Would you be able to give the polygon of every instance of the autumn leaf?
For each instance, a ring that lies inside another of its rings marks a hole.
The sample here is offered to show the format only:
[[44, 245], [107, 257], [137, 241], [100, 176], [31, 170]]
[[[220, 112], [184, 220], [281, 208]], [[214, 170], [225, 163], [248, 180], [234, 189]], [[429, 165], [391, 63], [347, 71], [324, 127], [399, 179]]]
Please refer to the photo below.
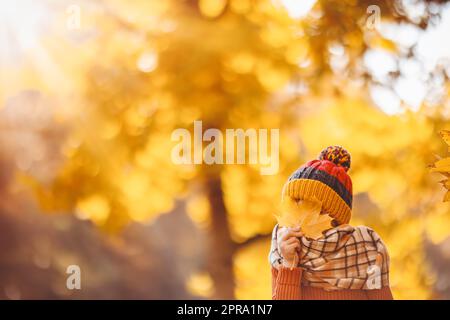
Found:
[[435, 172], [444, 173], [450, 172], [450, 157], [449, 157], [442, 159], [435, 162], [433, 168], [432, 166], [431, 172]]
[[317, 239], [321, 237], [323, 231], [331, 228], [331, 222], [332, 218], [326, 214], [321, 214], [322, 204], [319, 200], [315, 199], [307, 200], [303, 200], [298, 202], [294, 199], [290, 197], [285, 197], [282, 202], [281, 206], [280, 215], [276, 216], [279, 225], [286, 227], [300, 227], [304, 234], [308, 237], [313, 239]]
[[[448, 178], [443, 180], [441, 182], [446, 189], [448, 190], [444, 197], [444, 202], [449, 202], [450, 200], [450, 157], [446, 157], [435, 162], [431, 169], [431, 172], [437, 172], [442, 174]], [[449, 147], [449, 152], [450, 150], [450, 130], [444, 130], [440, 132], [440, 133], [443, 139], [447, 144]]]
[[450, 191], [447, 191], [447, 192], [444, 197], [444, 201], [443, 199], [444, 202], [449, 202], [450, 200]]
[[449, 152], [450, 150], [450, 130], [442, 130], [440, 133], [443, 139], [447, 144], [449, 148]]

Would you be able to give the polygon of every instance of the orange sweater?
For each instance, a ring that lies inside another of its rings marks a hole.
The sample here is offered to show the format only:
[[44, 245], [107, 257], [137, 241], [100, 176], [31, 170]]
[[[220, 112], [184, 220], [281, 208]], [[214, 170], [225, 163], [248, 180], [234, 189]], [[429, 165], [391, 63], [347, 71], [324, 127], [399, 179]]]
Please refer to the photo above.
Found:
[[346, 290], [326, 291], [322, 289], [308, 286], [301, 285], [302, 272], [302, 268], [295, 268], [291, 270], [288, 268], [282, 267], [279, 271], [272, 267], [272, 299], [275, 300], [393, 300], [393, 296], [389, 287], [384, 287], [380, 289], [368, 290]]

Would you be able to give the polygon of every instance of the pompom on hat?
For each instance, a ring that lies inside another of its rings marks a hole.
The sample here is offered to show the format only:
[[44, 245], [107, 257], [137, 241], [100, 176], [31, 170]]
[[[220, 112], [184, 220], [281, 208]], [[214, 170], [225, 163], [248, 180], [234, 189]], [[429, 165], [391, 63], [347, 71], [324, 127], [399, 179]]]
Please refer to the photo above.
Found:
[[317, 199], [322, 202], [322, 210], [337, 221], [340, 225], [349, 223], [351, 217], [352, 203], [352, 182], [350, 176], [346, 173], [350, 169], [351, 157], [348, 151], [339, 146], [329, 146], [320, 152], [318, 159], [312, 160], [303, 165], [290, 176], [283, 188], [282, 196], [288, 196], [297, 200], [306, 200]]

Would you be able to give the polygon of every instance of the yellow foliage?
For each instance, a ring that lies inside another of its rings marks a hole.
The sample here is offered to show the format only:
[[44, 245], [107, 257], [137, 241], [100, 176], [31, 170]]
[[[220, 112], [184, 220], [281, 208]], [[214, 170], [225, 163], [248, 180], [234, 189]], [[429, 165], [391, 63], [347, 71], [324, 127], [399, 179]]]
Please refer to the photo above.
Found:
[[104, 196], [96, 194], [98, 195], [92, 195], [86, 198], [82, 199], [78, 201], [76, 206], [77, 210], [77, 216], [82, 219], [88, 219], [92, 220], [95, 224], [101, 225], [105, 222], [108, 217], [110, 213], [110, 206], [108, 200]]
[[441, 243], [449, 237], [450, 233], [450, 216], [448, 213], [448, 209], [447, 204], [442, 204], [441, 210], [437, 209], [436, 214], [428, 216], [426, 220], [426, 226], [427, 234], [431, 241], [436, 245]]
[[190, 275], [186, 283], [186, 289], [192, 294], [199, 297], [207, 298], [211, 297], [214, 291], [214, 284], [211, 277], [208, 273], [202, 272], [204, 273], [198, 273]]
[[211, 219], [210, 214], [211, 210], [209, 200], [205, 196], [201, 195], [197, 195], [187, 200], [186, 210], [189, 217], [199, 226], [203, 228], [208, 227], [210, 224]]
[[223, 11], [227, 3], [227, 0], [199, 0], [199, 8], [202, 14], [206, 16], [206, 17], [213, 18], [219, 16]]
[[234, 257], [234, 271], [236, 279], [236, 283], [235, 294], [237, 299], [271, 299], [271, 272], [268, 264], [267, 255], [270, 249], [270, 241], [259, 241], [243, 248], [236, 253]]

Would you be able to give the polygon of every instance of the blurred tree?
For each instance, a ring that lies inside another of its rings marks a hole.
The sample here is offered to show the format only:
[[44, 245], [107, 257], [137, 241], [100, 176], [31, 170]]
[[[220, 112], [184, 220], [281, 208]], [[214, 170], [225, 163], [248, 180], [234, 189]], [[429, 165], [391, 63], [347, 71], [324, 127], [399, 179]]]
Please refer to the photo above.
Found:
[[[368, 5], [379, 5], [384, 21], [410, 23], [424, 29], [437, 12], [429, 8], [442, 1], [426, 1], [426, 10], [420, 19], [412, 19], [403, 11], [399, 1], [317, 1], [310, 15], [301, 20], [293, 19], [278, 1], [261, 0], [197, 1], [138, 1], [131, 3], [115, 0], [101, 3], [102, 14], [92, 11], [99, 34], [88, 44], [97, 57], [87, 65], [84, 105], [71, 124], [72, 131], [63, 149], [67, 162], [52, 183], [35, 185], [44, 208], [51, 210], [73, 210], [78, 217], [91, 220], [107, 231], [116, 231], [131, 221], [146, 221], [171, 210], [176, 198], [186, 198], [193, 219], [207, 225], [210, 235], [207, 268], [214, 282], [214, 298], [232, 298], [235, 294], [233, 259], [240, 248], [250, 245], [266, 250], [257, 240], [270, 234], [275, 220], [270, 216], [276, 209], [284, 179], [304, 158], [327, 144], [332, 139], [319, 139], [325, 131], [330, 131], [355, 154], [357, 192], [370, 192], [385, 212], [382, 217], [395, 224], [395, 219], [421, 203], [416, 201], [402, 208], [393, 203], [394, 194], [381, 195], [385, 190], [369, 190], [374, 186], [382, 188], [375, 180], [391, 173], [382, 163], [397, 155], [412, 157], [405, 160], [405, 174], [414, 170], [421, 172], [413, 178], [419, 191], [425, 177], [422, 165], [427, 157], [421, 149], [420, 164], [415, 163], [415, 137], [424, 145], [432, 135], [435, 122], [429, 119], [404, 122], [399, 118], [392, 119], [367, 106], [371, 102], [342, 100], [331, 113], [339, 120], [346, 114], [346, 123], [339, 125], [329, 116], [303, 125], [299, 119], [308, 119], [312, 111], [304, 106], [316, 104], [318, 94], [327, 103], [339, 95], [354, 91], [355, 87], [344, 85], [344, 77], [350, 80], [368, 79], [371, 74], [361, 66], [362, 57], [368, 48], [382, 47], [403, 56], [414, 55], [413, 50], [397, 50], [396, 44], [366, 27]], [[192, 128], [193, 120], [203, 120], [203, 128], [280, 128], [280, 175], [260, 176], [258, 166], [238, 166], [176, 165], [171, 162], [171, 132], [177, 128]], [[402, 174], [393, 176], [402, 188], [395, 196], [402, 196], [408, 193]], [[398, 125], [403, 125], [403, 131], [395, 131], [399, 140], [392, 140], [388, 129]], [[415, 128], [417, 124], [423, 126], [423, 138]], [[384, 147], [389, 147], [389, 153], [383, 153]], [[246, 260], [239, 255], [237, 262]], [[340, 130], [348, 127], [344, 135]]]

